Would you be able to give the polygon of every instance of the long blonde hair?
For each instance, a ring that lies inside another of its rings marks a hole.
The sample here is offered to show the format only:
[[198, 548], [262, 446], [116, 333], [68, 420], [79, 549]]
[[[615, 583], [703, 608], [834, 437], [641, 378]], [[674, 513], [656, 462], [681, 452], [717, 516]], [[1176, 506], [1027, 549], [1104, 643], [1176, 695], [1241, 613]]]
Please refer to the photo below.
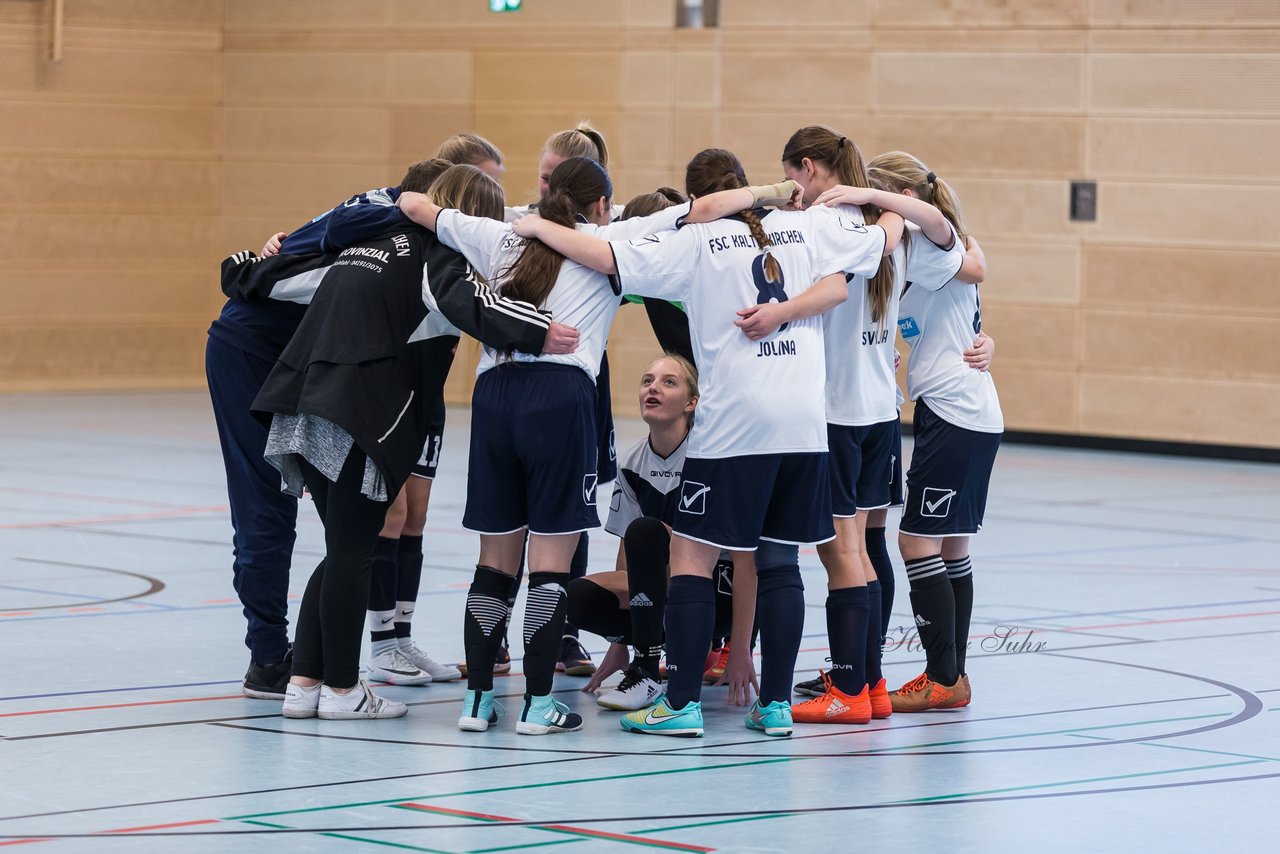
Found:
[[900, 151], [891, 151], [875, 157], [868, 165], [868, 176], [876, 188], [895, 193], [911, 190], [920, 199], [937, 207], [956, 229], [964, 246], [969, 247], [971, 234], [963, 217], [958, 196], [948, 183], [931, 172], [919, 159], [908, 153]]
[[501, 186], [477, 167], [469, 164], [456, 164], [445, 170], [435, 179], [427, 193], [433, 202], [443, 208], [453, 208], [472, 216], [485, 217], [502, 221], [504, 217], [504, 196]]
[[543, 150], [563, 158], [584, 157], [595, 161], [607, 169], [608, 165], [608, 150], [603, 135], [584, 120], [574, 128], [552, 134], [544, 143]]
[[[841, 184], [865, 188], [872, 187], [860, 150], [854, 141], [825, 126], [807, 126], [794, 132], [783, 149], [782, 160], [795, 169], [801, 168], [804, 159], [823, 164]], [[882, 259], [878, 271], [868, 282], [868, 293], [872, 320], [880, 324], [886, 318], [895, 283], [894, 259], [891, 255]], [[869, 224], [877, 223], [880, 212], [875, 205], [861, 205], [864, 220]]]
[[455, 135], [442, 142], [434, 156], [456, 164], [478, 165], [490, 159], [502, 167], [504, 158], [501, 151], [491, 142], [479, 134], [472, 132], [463, 132]]

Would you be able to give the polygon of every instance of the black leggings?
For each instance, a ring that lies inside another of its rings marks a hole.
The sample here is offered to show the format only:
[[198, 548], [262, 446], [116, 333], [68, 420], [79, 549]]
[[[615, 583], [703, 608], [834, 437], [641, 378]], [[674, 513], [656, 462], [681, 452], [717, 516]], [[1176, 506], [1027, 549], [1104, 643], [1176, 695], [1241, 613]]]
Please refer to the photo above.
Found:
[[359, 675], [359, 656], [375, 546], [385, 520], [388, 503], [373, 501], [361, 494], [366, 455], [353, 446], [335, 484], [303, 459], [299, 459], [303, 477], [325, 529], [326, 556], [310, 576], [301, 604], [294, 643], [293, 675], [320, 680], [339, 690], [355, 686]]

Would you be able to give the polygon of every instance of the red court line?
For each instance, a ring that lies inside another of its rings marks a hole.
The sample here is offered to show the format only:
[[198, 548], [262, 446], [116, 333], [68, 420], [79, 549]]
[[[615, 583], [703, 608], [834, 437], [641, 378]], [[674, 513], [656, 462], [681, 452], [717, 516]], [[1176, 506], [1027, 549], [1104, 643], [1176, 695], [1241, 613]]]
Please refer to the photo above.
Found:
[[0, 618], [5, 617], [30, 616], [34, 614], [34, 612], [28, 611], [22, 611], [18, 612], [0, 612]]
[[182, 507], [167, 511], [160, 511], [152, 513], [119, 515], [67, 520], [51, 520], [40, 522], [19, 523], [0, 525], [0, 530], [54, 528], [115, 522], [138, 521], [168, 518], [178, 518], [191, 515], [229, 511], [228, 505], [201, 507]]
[[57, 708], [0, 714], [0, 718], [41, 715], [55, 713], [90, 711], [151, 706], [220, 700], [243, 699], [242, 693], [233, 695], [149, 701], [131, 703], [102, 705], [79, 707]]
[[24, 839], [20, 839], [0, 841], [0, 847], [26, 844], [46, 841], [50, 841], [46, 838], [28, 838]]
[[105, 834], [136, 833], [142, 832], [214, 824], [221, 823], [221, 820], [215, 819], [206, 819], [202, 820], [197, 820], [145, 826], [113, 829], [102, 831]]
[[[717, 849], [646, 837], [602, 831], [565, 825], [548, 825], [534, 825], [538, 829], [586, 837], [638, 844], [674, 850], [697, 852], [710, 852]], [[393, 805], [398, 807], [493, 822], [514, 822], [523, 820], [515, 818], [446, 808], [410, 802]]]
[[[1167, 624], [1241, 618], [1280, 615], [1280, 611], [1265, 611], [1259, 612], [1202, 616], [1170, 619], [1077, 627], [1061, 627], [1059, 631], [1071, 632], [1124, 627], [1138, 627]], [[1036, 631], [1040, 630], [1037, 626]]]

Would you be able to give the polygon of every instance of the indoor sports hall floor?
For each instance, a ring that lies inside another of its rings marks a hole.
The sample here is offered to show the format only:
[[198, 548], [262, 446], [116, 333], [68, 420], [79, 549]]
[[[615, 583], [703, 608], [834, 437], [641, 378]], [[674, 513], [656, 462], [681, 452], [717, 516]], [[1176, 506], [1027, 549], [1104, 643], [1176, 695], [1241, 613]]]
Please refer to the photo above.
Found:
[[[1280, 773], [1280, 466], [1007, 446], [999, 453], [985, 531], [972, 548], [978, 597], [969, 666], [976, 699], [963, 711], [896, 717], [864, 727], [799, 726], [791, 739], [768, 739], [747, 731], [721, 688], [706, 691], [707, 736], [699, 740], [648, 738], [620, 732], [615, 718], [577, 691], [581, 679], [558, 677], [556, 690], [586, 717], [582, 733], [543, 738], [516, 737], [510, 719], [485, 735], [455, 729], [461, 684], [383, 689], [412, 706], [405, 719], [371, 722], [287, 721], [274, 703], [241, 698], [243, 622], [230, 585], [230, 534], [220, 457], [206, 397], [177, 394], [4, 397], [0, 411], [0, 845], [55, 851], [179, 852], [381, 850], [460, 852], [559, 850], [749, 851], [895, 849], [948, 851], [1231, 850], [1274, 838]], [[426, 569], [415, 631], [437, 657], [455, 661], [476, 539], [460, 529], [468, 413], [453, 410], [428, 524]], [[821, 666], [825, 653], [823, 573], [813, 554], [801, 555], [810, 606], [800, 673]], [[292, 588], [299, 593], [320, 551], [321, 529], [309, 505], [302, 512]], [[921, 654], [903, 645], [885, 655], [890, 683], [919, 673]], [[612, 566], [616, 540], [600, 533], [592, 541], [592, 568]], [[517, 675], [498, 683], [514, 708], [523, 686]], [[641, 436], [640, 422], [623, 421], [620, 448]], [[899, 593], [894, 622], [911, 624], [905, 595]]]

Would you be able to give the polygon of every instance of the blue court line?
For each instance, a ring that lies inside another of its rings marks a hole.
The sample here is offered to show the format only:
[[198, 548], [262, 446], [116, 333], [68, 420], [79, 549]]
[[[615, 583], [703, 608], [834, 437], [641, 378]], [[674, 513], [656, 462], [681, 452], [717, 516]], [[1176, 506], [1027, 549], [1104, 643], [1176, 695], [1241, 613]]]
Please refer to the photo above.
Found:
[[1176, 605], [1142, 608], [1134, 608], [1110, 611], [1069, 613], [1052, 616], [1040, 616], [1013, 618], [1006, 618], [1004, 622], [1021, 622], [1066, 619], [1078, 617], [1109, 616], [1122, 616], [1139, 613], [1178, 610], [1189, 610], [1265, 603], [1280, 602], [1280, 596], [1271, 598], [1212, 603]]
[[[8, 590], [54, 596], [75, 598], [78, 600], [67, 607], [73, 607], [82, 604], [93, 604], [93, 600], [82, 601], [83, 594], [72, 593], [23, 587], [12, 585], [0, 584], [0, 590]], [[19, 607], [12, 610], [21, 610]]]
[[0, 701], [39, 699], [96, 694], [103, 694], [191, 687], [198, 687], [227, 684], [240, 684], [240, 679], [211, 681], [116, 688], [110, 688], [28, 695], [0, 696]]

